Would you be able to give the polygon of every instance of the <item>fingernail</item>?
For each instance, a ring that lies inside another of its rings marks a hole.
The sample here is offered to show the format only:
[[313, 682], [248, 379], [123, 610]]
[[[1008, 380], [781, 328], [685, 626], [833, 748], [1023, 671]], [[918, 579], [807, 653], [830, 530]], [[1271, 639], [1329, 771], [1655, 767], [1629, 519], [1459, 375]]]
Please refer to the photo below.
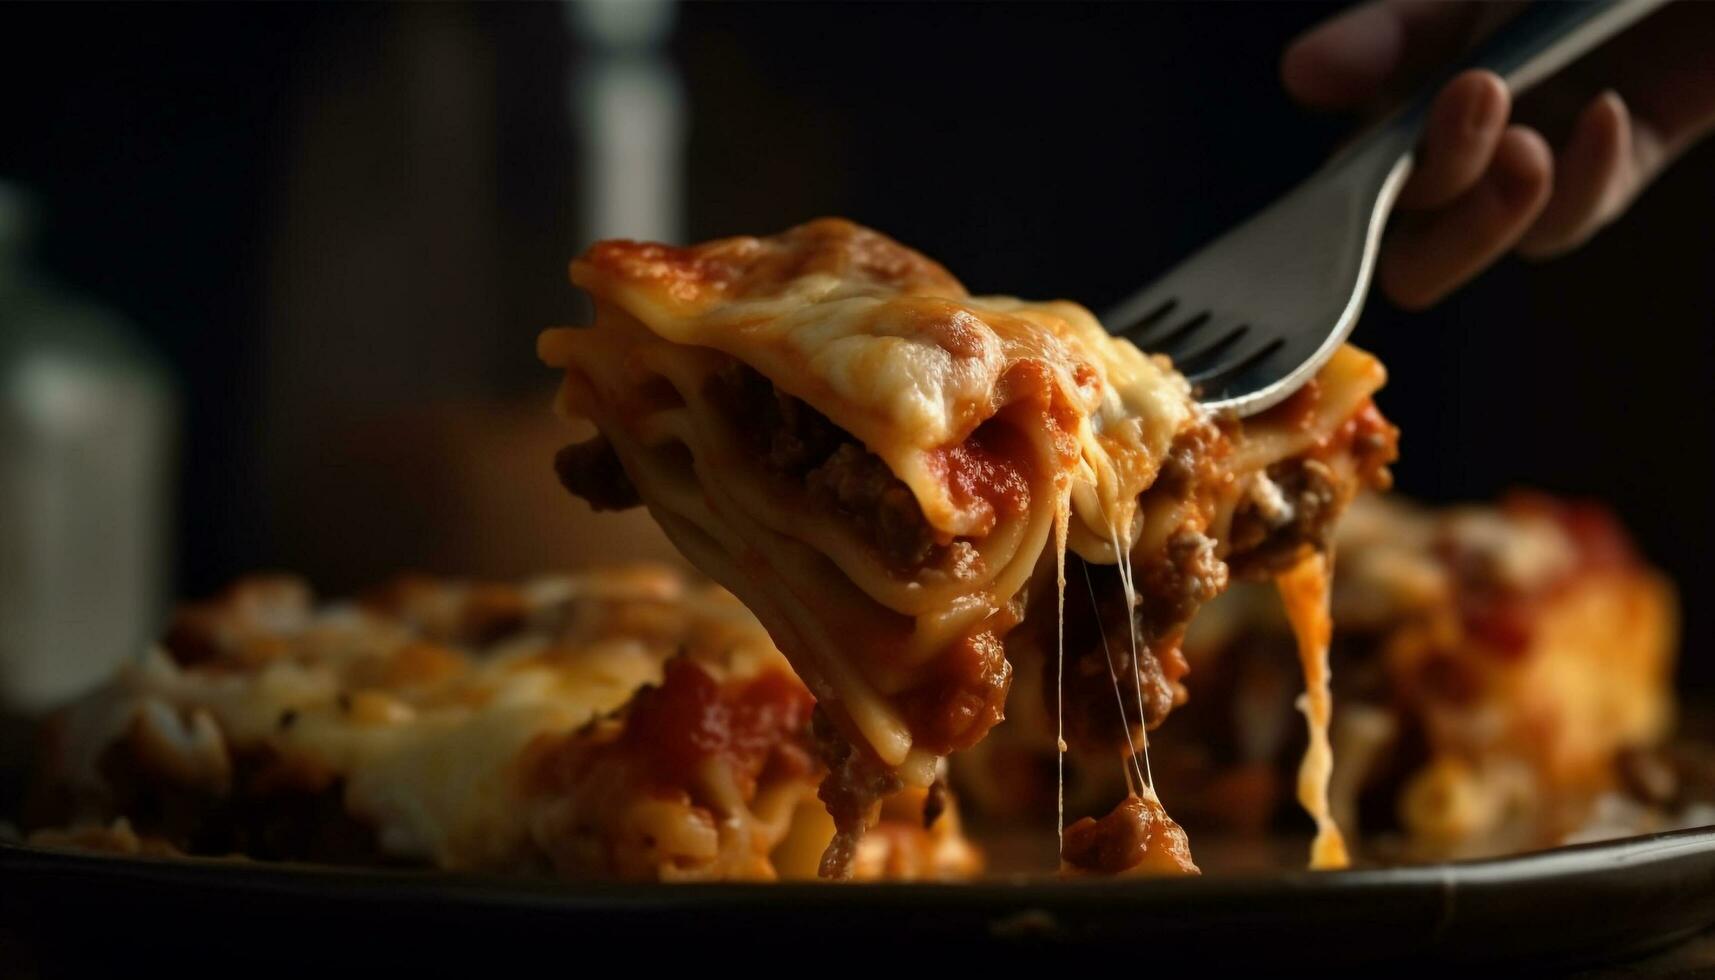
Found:
[[1599, 105], [1613, 117], [1623, 123], [1629, 111], [1623, 97], [1616, 91], [1610, 88], [1601, 93], [1594, 104]]
[[1485, 132], [1498, 124], [1505, 110], [1506, 99], [1500, 90], [1489, 84], [1483, 84], [1479, 96], [1472, 100], [1466, 121], [1467, 131], [1473, 133]]

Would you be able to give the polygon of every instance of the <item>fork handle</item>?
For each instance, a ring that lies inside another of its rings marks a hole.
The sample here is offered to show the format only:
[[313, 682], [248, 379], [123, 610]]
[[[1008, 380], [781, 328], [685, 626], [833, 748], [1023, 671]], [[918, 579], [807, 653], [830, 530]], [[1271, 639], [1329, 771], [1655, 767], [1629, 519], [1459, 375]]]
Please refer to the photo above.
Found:
[[[1515, 94], [1528, 89], [1664, 4], [1664, 0], [1537, 0], [1481, 44], [1471, 55], [1448, 74], [1471, 68], [1487, 68], [1503, 78]], [[1440, 86], [1419, 96], [1425, 107]]]
[[1336, 159], [1343, 159], [1381, 144], [1395, 149], [1401, 157], [1415, 148], [1433, 101], [1445, 83], [1459, 73], [1476, 67], [1491, 70], [1505, 80], [1514, 95], [1523, 92], [1664, 4], [1667, 0], [1533, 0], [1526, 8], [1413, 96], [1412, 100]]

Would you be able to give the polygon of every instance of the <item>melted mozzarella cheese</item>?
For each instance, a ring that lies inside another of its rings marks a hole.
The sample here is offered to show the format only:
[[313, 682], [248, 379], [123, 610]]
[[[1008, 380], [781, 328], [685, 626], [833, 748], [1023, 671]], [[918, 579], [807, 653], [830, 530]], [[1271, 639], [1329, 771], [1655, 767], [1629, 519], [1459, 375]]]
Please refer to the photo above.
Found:
[[155, 767], [208, 784], [231, 773], [234, 758], [264, 754], [340, 781], [348, 813], [374, 829], [380, 849], [394, 857], [428, 860], [442, 867], [505, 868], [525, 862], [532, 809], [519, 767], [527, 746], [540, 739], [562, 737], [624, 706], [639, 688], [661, 682], [663, 662], [686, 648], [718, 650], [735, 671], [784, 670], [784, 662], [754, 619], [733, 598], [713, 588], [685, 589], [673, 573], [620, 570], [533, 581], [522, 590], [540, 607], [565, 609], [555, 630], [532, 630], [490, 647], [442, 652], [451, 674], [429, 685], [392, 682], [382, 666], [421, 640], [397, 618], [335, 606], [303, 621], [269, 626], [285, 652], [251, 670], [217, 662], [181, 666], [161, 648], [123, 670], [110, 685], [72, 710], [65, 731], [66, 778], [84, 796], [103, 794], [102, 758], [111, 746], [130, 737], [153, 749]]
[[[938, 453], [961, 442], [1014, 398], [1043, 394], [1040, 372], [1070, 418], [1078, 464], [1048, 463], [1076, 484], [1075, 513], [1092, 532], [1080, 539], [1099, 543], [1116, 515], [1128, 527], [1136, 495], [1150, 483], [1173, 437], [1197, 411], [1186, 382], [1163, 362], [1110, 335], [1087, 309], [1069, 302], [1029, 302], [1009, 297], [972, 297], [943, 269], [870, 231], [829, 218], [770, 239], [733, 239], [687, 249], [606, 242], [572, 265], [573, 281], [672, 345], [723, 352], [760, 372], [780, 390], [802, 400], [875, 452], [912, 491], [930, 525], [950, 536], [978, 533], [982, 517], [956, 497]], [[609, 347], [590, 357], [591, 330], [570, 328], [545, 331], [538, 348], [549, 366], [613, 367], [629, 353]], [[797, 260], [730, 285], [709, 269], [724, 261], [752, 270], [776, 255]], [[886, 249], [903, 270], [886, 276], [864, 268], [855, 255]]]

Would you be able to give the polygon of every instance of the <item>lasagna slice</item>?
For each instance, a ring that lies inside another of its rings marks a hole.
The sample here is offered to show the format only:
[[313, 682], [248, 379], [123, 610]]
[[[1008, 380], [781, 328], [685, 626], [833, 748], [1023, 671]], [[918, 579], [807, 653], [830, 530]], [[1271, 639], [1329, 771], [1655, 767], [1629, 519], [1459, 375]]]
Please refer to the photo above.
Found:
[[[745, 607], [717, 587], [690, 584], [664, 567], [631, 567], [532, 580], [520, 586], [406, 578], [357, 602], [316, 604], [302, 582], [282, 577], [245, 579], [214, 600], [182, 606], [160, 647], [57, 720], [50, 743], [49, 781], [39, 795], [37, 843], [142, 853], [405, 866], [635, 880], [751, 880], [814, 875], [803, 839], [833, 835], [814, 793], [823, 774], [810, 729], [811, 698]], [[860, 857], [859, 870], [874, 876], [951, 878], [975, 873], [981, 859], [960, 834], [950, 799], [902, 801]]]
[[[829, 218], [768, 238], [731, 238], [689, 248], [623, 241], [600, 242], [571, 265], [572, 280], [596, 300], [593, 325], [544, 332], [538, 350], [549, 365], [565, 369], [560, 409], [595, 422], [599, 436], [563, 450], [555, 463], [565, 485], [600, 508], [645, 503], [684, 554], [754, 610], [815, 696], [818, 747], [830, 770], [820, 792], [839, 830], [823, 858], [823, 874], [844, 876], [880, 803], [906, 788], [934, 787], [943, 757], [978, 743], [1003, 714], [1015, 664], [1036, 674], [1059, 723], [1051, 737], [1129, 753], [1184, 695], [1178, 640], [1194, 608], [1225, 587], [1228, 561], [1244, 574], [1281, 574], [1318, 555], [1329, 524], [1360, 482], [1382, 480], [1394, 435], [1369, 402], [1384, 376], [1373, 358], [1348, 348], [1298, 397], [1244, 426], [1206, 414], [1170, 364], [1108, 334], [1090, 313], [1073, 303], [972, 296], [942, 267], [885, 236]], [[1145, 785], [1138, 785], [1104, 832], [1067, 832], [1106, 871], [1160, 854], [1177, 832]], [[1086, 573], [1098, 615], [1060, 619], [1068, 581], [1082, 590]], [[1113, 711], [1122, 678], [1137, 710]]]
[[[1597, 834], [1658, 829], [1680, 803], [1663, 744], [1674, 722], [1672, 680], [1677, 616], [1672, 588], [1641, 559], [1612, 515], [1597, 507], [1519, 492], [1491, 505], [1428, 509], [1393, 499], [1362, 498], [1340, 531], [1333, 606], [1342, 628], [1335, 651], [1338, 704], [1332, 732], [1340, 757], [1333, 784], [1335, 809], [1378, 857], [1428, 859], [1486, 856], [1550, 846]], [[1265, 597], [1234, 591], [1208, 612], [1188, 642], [1191, 662], [1203, 682], [1183, 721], [1188, 735], [1157, 757], [1158, 770], [1177, 787], [1180, 813], [1193, 825], [1260, 831], [1285, 802], [1283, 773], [1303, 744], [1287, 723], [1293, 683], [1277, 662], [1292, 640], [1286, 623]]]

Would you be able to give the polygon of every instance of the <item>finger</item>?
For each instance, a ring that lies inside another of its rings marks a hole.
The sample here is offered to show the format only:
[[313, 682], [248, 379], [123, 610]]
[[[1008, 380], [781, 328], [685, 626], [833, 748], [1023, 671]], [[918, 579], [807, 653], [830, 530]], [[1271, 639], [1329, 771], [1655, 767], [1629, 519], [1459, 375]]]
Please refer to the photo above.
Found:
[[1513, 245], [1539, 215], [1549, 196], [1553, 177], [1553, 156], [1540, 134], [1514, 125], [1503, 132], [1489, 167], [1479, 182], [1444, 210], [1404, 215], [1385, 243], [1379, 275], [1381, 288], [1396, 304], [1408, 309], [1424, 309], [1480, 272]]
[[1283, 54], [1281, 69], [1283, 83], [1292, 98], [1316, 109], [1350, 109], [1366, 104], [1390, 89], [1407, 85], [1435, 65], [1444, 63], [1465, 46], [1484, 3], [1430, 2], [1426, 0], [1370, 0], [1316, 26], [1292, 42]]
[[1403, 25], [1386, 2], [1364, 3], [1315, 27], [1291, 43], [1282, 57], [1282, 79], [1290, 96], [1313, 108], [1334, 109], [1350, 108], [1375, 93], [1394, 72], [1404, 49]]
[[1518, 245], [1520, 253], [1538, 259], [1559, 254], [1577, 247], [1620, 212], [1638, 182], [1630, 151], [1632, 140], [1630, 116], [1624, 102], [1612, 91], [1601, 94], [1580, 116], [1564, 149], [1556, 156], [1553, 193], [1545, 207]]
[[1489, 71], [1473, 70], [1458, 75], [1443, 88], [1432, 104], [1412, 174], [1401, 193], [1399, 207], [1414, 209], [1441, 207], [1470, 189], [1487, 170], [1504, 129], [1510, 108], [1510, 98], [1505, 82]]
[[[1603, 76], [1603, 82], [1625, 93], [1635, 137], [1641, 128], [1636, 124], [1647, 119], [1648, 129], [1658, 140], [1666, 159], [1639, 161], [1645, 164], [1663, 163], [1715, 127], [1715, 61], [1710, 58], [1710, 38], [1715, 35], [1715, 3], [1671, 3], [1593, 54], [1601, 57], [1582, 59], [1591, 63]], [[1639, 175], [1640, 185], [1652, 174], [1647, 166]]]

